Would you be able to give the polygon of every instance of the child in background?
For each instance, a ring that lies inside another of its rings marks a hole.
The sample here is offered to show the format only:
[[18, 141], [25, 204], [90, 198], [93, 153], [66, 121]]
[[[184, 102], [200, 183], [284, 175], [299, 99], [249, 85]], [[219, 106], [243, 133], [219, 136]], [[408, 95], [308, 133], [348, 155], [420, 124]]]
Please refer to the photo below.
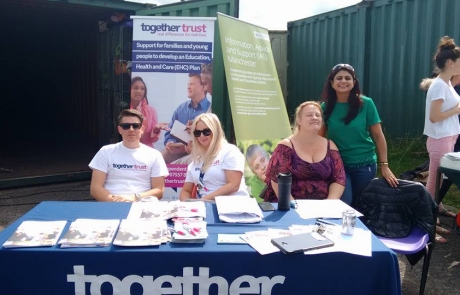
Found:
[[270, 158], [267, 152], [259, 145], [254, 144], [249, 146], [246, 152], [246, 160], [249, 167], [254, 174], [248, 181], [248, 186], [250, 186], [250, 190], [252, 197], [256, 198], [257, 202], [261, 202], [264, 200], [259, 196], [265, 187], [265, 172]]

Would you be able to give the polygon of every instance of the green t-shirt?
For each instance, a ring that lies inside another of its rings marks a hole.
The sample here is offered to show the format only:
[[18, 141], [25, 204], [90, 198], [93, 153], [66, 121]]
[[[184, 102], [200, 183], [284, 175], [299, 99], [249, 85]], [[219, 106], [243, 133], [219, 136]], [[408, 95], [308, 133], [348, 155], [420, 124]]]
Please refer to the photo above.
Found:
[[263, 199], [259, 197], [260, 193], [261, 193], [265, 186], [265, 183], [259, 179], [256, 175], [254, 175], [248, 180], [248, 184], [250, 187], [252, 197], [254, 197], [257, 201], [259, 203], [263, 201]]
[[[371, 98], [362, 95], [363, 105], [357, 116], [346, 126], [343, 120], [348, 112], [349, 107], [349, 103], [341, 103], [337, 102], [327, 122], [324, 123], [327, 125], [327, 138], [331, 139], [337, 146], [345, 166], [352, 167], [356, 167], [368, 165], [376, 163], [377, 157], [375, 151], [375, 145], [372, 139], [369, 131], [369, 127], [381, 122], [376, 107]], [[326, 106], [324, 101], [321, 105], [324, 112]]]

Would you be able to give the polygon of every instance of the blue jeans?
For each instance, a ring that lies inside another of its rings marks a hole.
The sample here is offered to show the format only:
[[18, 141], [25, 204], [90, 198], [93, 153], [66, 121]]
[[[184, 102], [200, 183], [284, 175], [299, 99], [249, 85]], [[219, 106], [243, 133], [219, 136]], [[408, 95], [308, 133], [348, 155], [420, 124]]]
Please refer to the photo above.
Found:
[[356, 201], [363, 190], [376, 175], [376, 164], [369, 165], [355, 168], [345, 167], [346, 178], [346, 182], [345, 189], [342, 195], [341, 200], [347, 204], [352, 205]]

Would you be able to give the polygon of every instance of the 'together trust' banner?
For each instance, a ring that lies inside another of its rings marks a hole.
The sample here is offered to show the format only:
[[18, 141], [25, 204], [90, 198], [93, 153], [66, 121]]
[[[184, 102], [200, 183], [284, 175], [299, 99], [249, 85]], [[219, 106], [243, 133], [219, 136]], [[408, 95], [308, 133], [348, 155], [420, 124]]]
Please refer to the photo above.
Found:
[[170, 176], [166, 177], [164, 198], [170, 200], [178, 199], [180, 190], [184, 183], [187, 166], [190, 160], [185, 148], [186, 143], [190, 140], [189, 135], [184, 132], [185, 126], [201, 113], [211, 111], [212, 93], [212, 66], [215, 18], [180, 17], [132, 16], [133, 22], [132, 71], [130, 108], [138, 109], [145, 116], [144, 131], [141, 142], [162, 152], [168, 167]]

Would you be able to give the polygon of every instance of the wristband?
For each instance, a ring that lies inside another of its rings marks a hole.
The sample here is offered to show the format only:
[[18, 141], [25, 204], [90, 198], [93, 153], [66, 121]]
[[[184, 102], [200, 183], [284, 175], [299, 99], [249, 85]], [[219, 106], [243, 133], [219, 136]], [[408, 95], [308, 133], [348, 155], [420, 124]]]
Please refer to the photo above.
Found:
[[388, 165], [388, 162], [378, 162], [379, 166], [386, 165]]

